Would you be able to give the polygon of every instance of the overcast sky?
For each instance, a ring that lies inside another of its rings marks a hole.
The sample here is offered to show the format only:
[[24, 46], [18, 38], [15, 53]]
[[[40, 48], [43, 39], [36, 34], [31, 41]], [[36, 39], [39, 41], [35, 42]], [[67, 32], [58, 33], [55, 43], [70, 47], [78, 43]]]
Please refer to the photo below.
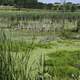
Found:
[[[60, 2], [64, 0], [38, 0], [39, 2], [48, 3]], [[65, 0], [68, 2], [79, 3], [80, 3], [80, 0]]]

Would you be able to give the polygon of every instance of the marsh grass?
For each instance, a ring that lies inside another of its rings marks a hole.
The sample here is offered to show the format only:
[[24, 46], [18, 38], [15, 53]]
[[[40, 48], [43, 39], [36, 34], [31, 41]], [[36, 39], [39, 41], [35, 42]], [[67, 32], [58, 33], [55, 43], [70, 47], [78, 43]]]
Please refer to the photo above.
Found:
[[[72, 13], [65, 13], [66, 17], [65, 16], [64, 33], [64, 38], [62, 35], [62, 27], [61, 29], [63, 22], [61, 14], [62, 15], [61, 13], [46, 12], [48, 13], [43, 12], [33, 11], [30, 10], [29, 12], [25, 11], [6, 11], [8, 12], [2, 11], [0, 14], [1, 17], [0, 22], [0, 28], [2, 28], [0, 31], [0, 79], [3, 80], [79, 80], [80, 70], [80, 65], [79, 67], [80, 59], [80, 49], [79, 51], [80, 43], [79, 45], [80, 41], [79, 39], [77, 43], [77, 40], [73, 41], [70, 39], [73, 39], [73, 35], [75, 35], [75, 36], [80, 33], [79, 32], [75, 32], [76, 29], [79, 29], [79, 21], [76, 20], [80, 18], [80, 14], [76, 12]], [[33, 57], [34, 55], [32, 51], [34, 51], [32, 50], [36, 49], [35, 57]], [[38, 51], [37, 50], [38, 48], [43, 50], [41, 53]], [[47, 52], [49, 49], [53, 51], [54, 52], [49, 53]], [[59, 47], [61, 49], [57, 50], [59, 49], [55, 49]], [[27, 42], [27, 40], [29, 36], [29, 40]], [[65, 40], [66, 38], [70, 40]], [[44, 54], [46, 53], [44, 52], [48, 53], [49, 54]], [[48, 60], [47, 58], [48, 56]], [[45, 49], [45, 52], [44, 51]], [[55, 51], [56, 50], [58, 51]]]
[[[55, 77], [56, 75], [57, 77], [58, 78], [62, 78], [64, 80], [64, 78], [67, 80], [68, 77], [68, 80], [70, 80], [72, 78], [73, 80], [73, 75], [72, 77], [73, 74], [75, 78], [74, 80], [79, 80], [80, 70], [80, 66], [77, 66], [75, 65], [79, 64], [80, 60], [80, 58], [79, 60], [80, 54], [79, 55], [80, 51], [68, 51], [62, 50], [64, 51], [58, 51], [54, 53], [54, 52], [47, 55], [51, 58], [46, 61], [46, 65], [50, 68], [50, 67], [52, 68], [48, 70], [52, 70], [48, 72]], [[56, 79], [58, 80], [60, 79]]]
[[[31, 55], [31, 52], [34, 48], [34, 38], [30, 44], [25, 44], [25, 42], [18, 42], [12, 41], [9, 39], [8, 39], [4, 30], [1, 30], [0, 33], [0, 79], [3, 80], [30, 80], [30, 77], [28, 76], [30, 73], [30, 69], [28, 73], [29, 60]], [[34, 62], [35, 64], [35, 61]]]

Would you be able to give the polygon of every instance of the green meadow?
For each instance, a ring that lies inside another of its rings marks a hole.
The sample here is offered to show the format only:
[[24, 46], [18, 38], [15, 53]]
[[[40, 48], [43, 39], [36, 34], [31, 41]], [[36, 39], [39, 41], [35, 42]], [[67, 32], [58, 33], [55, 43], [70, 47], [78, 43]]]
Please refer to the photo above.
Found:
[[36, 10], [38, 9], [32, 10], [27, 9], [25, 10], [23, 9], [19, 11], [19, 10], [14, 9], [6, 10], [2, 9], [4, 10], [0, 10], [0, 80], [80, 80], [80, 12], [65, 12], [65, 17], [63, 21], [63, 17], [62, 12], [55, 12], [47, 10]]

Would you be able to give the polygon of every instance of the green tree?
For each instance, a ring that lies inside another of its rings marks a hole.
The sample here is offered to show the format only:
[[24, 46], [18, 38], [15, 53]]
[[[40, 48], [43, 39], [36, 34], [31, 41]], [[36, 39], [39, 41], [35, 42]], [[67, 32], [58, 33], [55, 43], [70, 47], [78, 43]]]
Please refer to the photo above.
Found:
[[65, 4], [65, 10], [67, 11], [71, 11], [71, 8], [73, 4], [71, 3], [73, 2], [68, 2], [66, 3]]
[[71, 12], [73, 12], [77, 10], [77, 8], [75, 4], [73, 4], [71, 8]]
[[28, 7], [32, 6], [33, 7], [32, 5], [37, 4], [37, 0], [0, 0], [0, 4], [3, 5], [15, 5], [19, 7]]
[[47, 9], [52, 9], [53, 5], [54, 4], [49, 3], [51, 4], [47, 4]]
[[23, 7], [27, 7], [32, 8], [36, 5], [34, 4], [37, 4], [37, 0], [25, 0], [21, 1], [21, 2], [23, 6]]

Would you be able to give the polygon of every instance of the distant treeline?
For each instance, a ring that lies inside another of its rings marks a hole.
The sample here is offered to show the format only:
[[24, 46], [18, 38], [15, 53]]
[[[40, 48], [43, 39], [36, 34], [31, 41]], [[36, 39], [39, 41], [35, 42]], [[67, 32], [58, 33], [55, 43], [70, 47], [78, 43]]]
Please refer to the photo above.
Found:
[[57, 2], [53, 4], [49, 3], [49, 4], [38, 2], [38, 0], [0, 0], [0, 5], [5, 5], [5, 6], [9, 5], [10, 6], [14, 6], [18, 8], [31, 8], [40, 9], [44, 9], [57, 10], [58, 11], [59, 10], [63, 10], [65, 5], [65, 10], [67, 11], [71, 11], [80, 10], [80, 4], [73, 4], [72, 2], [68, 2], [63, 5], [64, 4], [58, 3]]
[[0, 0], [0, 5], [5, 5], [6, 7], [6, 5], [18, 7], [26, 7], [24, 8], [29, 7], [34, 8], [37, 3], [38, 3], [37, 0]]

